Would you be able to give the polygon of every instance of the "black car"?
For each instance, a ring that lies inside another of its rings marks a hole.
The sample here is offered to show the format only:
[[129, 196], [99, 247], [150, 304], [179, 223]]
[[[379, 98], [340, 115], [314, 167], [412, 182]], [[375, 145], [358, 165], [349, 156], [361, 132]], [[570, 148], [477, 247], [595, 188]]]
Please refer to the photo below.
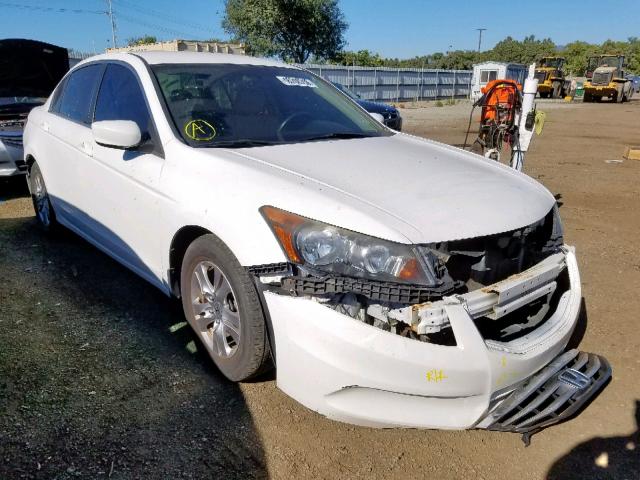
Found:
[[22, 134], [29, 112], [35, 107], [43, 104], [61, 79], [69, 69], [68, 51], [64, 48], [38, 41], [22, 39], [2, 39], [0, 43], [0, 177], [26, 173], [27, 166], [23, 160]]
[[401, 131], [403, 121], [397, 108], [387, 104], [370, 101], [362, 99], [356, 94], [347, 89], [344, 85], [338, 83], [334, 83], [335, 86], [348, 96], [355, 101], [368, 112], [381, 114], [383, 116], [385, 125], [390, 128], [397, 131]]

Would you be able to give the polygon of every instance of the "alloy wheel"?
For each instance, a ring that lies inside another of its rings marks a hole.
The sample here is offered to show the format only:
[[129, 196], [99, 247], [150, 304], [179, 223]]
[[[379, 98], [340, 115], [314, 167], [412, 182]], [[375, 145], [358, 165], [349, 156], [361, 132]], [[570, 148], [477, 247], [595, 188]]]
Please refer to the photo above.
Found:
[[211, 353], [221, 358], [229, 358], [236, 353], [240, 341], [241, 329], [240, 314], [233, 289], [225, 275], [219, 267], [209, 260], [198, 262], [193, 272], [191, 282], [191, 301], [194, 327]]

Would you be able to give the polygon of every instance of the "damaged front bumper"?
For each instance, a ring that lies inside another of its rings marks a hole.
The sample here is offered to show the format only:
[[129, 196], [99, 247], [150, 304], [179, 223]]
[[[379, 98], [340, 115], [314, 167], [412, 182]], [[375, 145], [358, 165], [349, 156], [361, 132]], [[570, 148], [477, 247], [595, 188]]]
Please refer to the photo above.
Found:
[[[580, 278], [574, 253], [570, 247], [563, 247], [560, 253], [551, 256], [529, 269], [490, 286], [461, 295], [451, 295], [440, 300], [377, 313], [401, 318], [416, 334], [427, 333], [437, 325], [451, 327], [456, 345], [429, 343], [387, 332], [338, 312], [309, 297], [296, 297], [268, 291], [264, 293], [277, 347], [277, 383], [282, 390], [306, 406], [330, 418], [355, 424], [380, 427], [407, 427], [452, 429], [487, 428], [514, 431], [531, 431], [563, 419], [566, 415], [544, 415], [524, 426], [516, 422], [504, 423], [507, 415], [531, 401], [529, 396], [519, 393], [541, 383], [535, 372], [544, 372], [564, 350], [577, 322], [581, 300]], [[501, 340], [486, 334], [482, 326], [488, 322], [496, 322], [530, 302], [553, 293], [562, 274], [568, 278], [568, 285], [542, 323], [526, 330], [523, 334]], [[611, 371], [605, 369], [592, 378], [594, 393]], [[581, 404], [591, 398], [592, 394], [570, 396], [566, 401]], [[563, 399], [567, 396], [556, 388]], [[562, 405], [561, 411], [571, 410]]]

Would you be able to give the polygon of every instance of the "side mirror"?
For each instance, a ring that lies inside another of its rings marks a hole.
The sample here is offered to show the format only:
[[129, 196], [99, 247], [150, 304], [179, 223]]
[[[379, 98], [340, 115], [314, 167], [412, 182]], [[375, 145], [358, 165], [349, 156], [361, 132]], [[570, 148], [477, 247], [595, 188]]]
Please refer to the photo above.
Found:
[[380, 123], [384, 124], [384, 119], [383, 115], [379, 113], [369, 112], [369, 115], [379, 122]]
[[131, 149], [140, 145], [142, 140], [142, 135], [138, 126], [135, 122], [128, 120], [109, 120], [107, 121], [100, 121], [92, 123], [91, 127], [94, 139], [97, 144], [107, 147], [123, 149]]

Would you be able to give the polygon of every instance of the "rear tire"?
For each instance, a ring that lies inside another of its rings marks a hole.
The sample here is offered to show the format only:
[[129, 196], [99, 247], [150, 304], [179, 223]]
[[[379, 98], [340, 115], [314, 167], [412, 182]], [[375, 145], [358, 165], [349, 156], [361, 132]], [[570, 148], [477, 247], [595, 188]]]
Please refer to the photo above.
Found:
[[28, 184], [36, 217], [37, 222], [40, 228], [47, 233], [53, 232], [59, 229], [59, 225], [52, 205], [50, 199], [43, 176], [38, 163], [34, 161], [29, 171], [28, 178]]
[[256, 288], [248, 272], [243, 268], [230, 250], [219, 238], [211, 233], [198, 238], [188, 247], [182, 264], [180, 289], [183, 308], [185, 316], [207, 352], [224, 376], [233, 381], [243, 381], [263, 372], [270, 366], [270, 358], [266, 323]]

